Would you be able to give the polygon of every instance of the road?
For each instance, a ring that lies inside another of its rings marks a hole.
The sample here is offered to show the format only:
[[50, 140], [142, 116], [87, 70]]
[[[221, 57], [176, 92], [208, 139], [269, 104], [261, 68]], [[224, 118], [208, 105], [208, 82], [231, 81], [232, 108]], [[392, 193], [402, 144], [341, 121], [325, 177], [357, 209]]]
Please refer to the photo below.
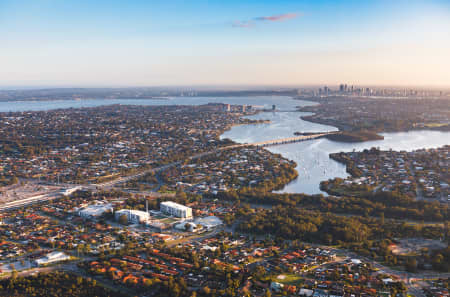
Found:
[[313, 244], [306, 242], [303, 243], [305, 244], [323, 249], [327, 249], [337, 254], [342, 254], [352, 259], [359, 259], [367, 263], [371, 264], [372, 267], [376, 268], [379, 272], [384, 274], [391, 275], [404, 283], [407, 288], [408, 293], [417, 297], [426, 297], [422, 290], [422, 286], [420, 285], [420, 281], [425, 280], [443, 278], [450, 278], [450, 273], [423, 272], [419, 273], [412, 273], [404, 271], [398, 271], [377, 262], [372, 259], [359, 255], [351, 251], [343, 249], [335, 248], [319, 244]]
[[51, 192], [44, 194], [37, 195], [30, 197], [18, 200], [17, 200], [0, 205], [0, 212], [3, 211], [12, 209], [39, 202], [48, 201], [61, 197], [61, 195], [60, 191], [53, 191], [55, 192]]
[[398, 271], [391, 268], [383, 265], [371, 259], [358, 255], [353, 252], [345, 251], [347, 250], [333, 249], [337, 252], [340, 252], [345, 254], [350, 257], [363, 260], [379, 270], [382, 273], [388, 274], [393, 276], [404, 282], [407, 288], [409, 294], [413, 295], [417, 297], [426, 297], [422, 290], [421, 286], [416, 282], [422, 280], [442, 278], [450, 278], [450, 273], [430, 273], [426, 272], [420, 273], [412, 273], [404, 271]]
[[172, 247], [180, 244], [181, 243], [199, 242], [205, 239], [213, 237], [225, 229], [222, 227], [217, 227], [212, 231], [208, 232], [205, 234], [201, 234], [183, 238], [178, 240], [175, 240], [166, 244], [168, 247]]

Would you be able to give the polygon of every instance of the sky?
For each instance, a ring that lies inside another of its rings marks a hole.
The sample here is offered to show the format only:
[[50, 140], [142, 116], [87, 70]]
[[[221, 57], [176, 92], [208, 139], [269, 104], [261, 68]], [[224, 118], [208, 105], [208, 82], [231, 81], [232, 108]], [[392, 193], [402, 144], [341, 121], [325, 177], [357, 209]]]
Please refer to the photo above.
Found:
[[231, 0], [147, 1], [129, 0], [125, 1], [103, 0], [0, 0], [0, 86], [73, 86], [82, 87], [131, 86], [270, 85], [291, 86], [314, 85], [335, 85], [343, 82], [355, 85], [423, 86], [450, 87], [450, 0], [367, 0], [363, 1], [295, 0]]

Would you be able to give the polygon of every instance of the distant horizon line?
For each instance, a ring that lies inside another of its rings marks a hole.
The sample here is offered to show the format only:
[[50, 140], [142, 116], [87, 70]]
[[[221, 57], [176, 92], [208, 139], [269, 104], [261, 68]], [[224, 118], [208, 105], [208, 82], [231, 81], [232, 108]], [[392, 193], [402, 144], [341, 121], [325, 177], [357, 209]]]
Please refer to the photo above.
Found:
[[184, 85], [4, 85], [0, 85], [0, 91], [28, 90], [69, 89], [146, 89], [174, 89], [181, 88], [188, 89], [224, 91], [235, 91], [268, 90], [273, 90], [277, 88], [282, 89], [320, 88], [325, 86], [330, 87], [339, 87], [340, 84], [347, 84], [347, 86], [377, 88], [391, 88], [395, 89], [402, 88], [430, 89], [437, 90], [441, 89], [450, 90], [450, 85], [406, 85], [400, 84], [396, 85], [384, 84], [355, 84], [343, 82], [341, 83], [323, 84], [317, 83], [311, 84], [277, 84], [258, 85], [250, 84], [206, 84]]

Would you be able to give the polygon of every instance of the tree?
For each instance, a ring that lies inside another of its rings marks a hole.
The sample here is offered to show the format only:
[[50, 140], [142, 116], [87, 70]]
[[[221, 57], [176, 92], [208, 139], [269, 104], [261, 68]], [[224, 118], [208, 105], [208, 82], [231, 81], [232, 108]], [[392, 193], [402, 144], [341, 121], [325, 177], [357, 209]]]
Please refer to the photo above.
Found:
[[18, 275], [17, 269], [16, 271], [14, 268], [11, 274], [11, 278], [12, 280], [16, 280]]
[[210, 295], [211, 291], [212, 290], [208, 287], [206, 285], [203, 289], [203, 291], [206, 295]]
[[432, 261], [433, 268], [437, 269], [438, 270], [442, 270], [443, 267], [444, 257], [442, 254], [438, 253], [439, 254], [436, 254]]
[[123, 225], [127, 225], [128, 223], [128, 218], [126, 214], [124, 214], [120, 216], [118, 222], [119, 220], [119, 223]]
[[181, 199], [179, 200], [185, 201], [187, 198], [187, 196], [185, 192], [181, 190], [177, 190], [176, 194], [176, 198]]
[[405, 267], [408, 272], [416, 272], [417, 270], [417, 262], [415, 258], [411, 258], [407, 260]]
[[11, 179], [11, 184], [17, 184], [19, 180], [16, 176], [13, 176]]

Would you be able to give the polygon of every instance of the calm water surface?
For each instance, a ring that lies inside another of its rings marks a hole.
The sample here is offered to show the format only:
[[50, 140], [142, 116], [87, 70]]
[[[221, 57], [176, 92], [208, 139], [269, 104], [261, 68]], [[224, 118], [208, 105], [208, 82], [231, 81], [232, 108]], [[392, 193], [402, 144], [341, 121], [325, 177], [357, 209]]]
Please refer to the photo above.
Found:
[[[287, 185], [279, 192], [290, 193], [325, 194], [319, 187], [321, 181], [338, 177], [344, 178], [348, 176], [345, 166], [329, 158], [329, 153], [354, 151], [359, 151], [373, 147], [378, 147], [384, 150], [404, 150], [409, 151], [424, 148], [436, 148], [450, 143], [450, 133], [435, 131], [410, 131], [412, 132], [383, 133], [384, 140], [371, 141], [360, 143], [348, 143], [334, 142], [327, 139], [320, 139], [269, 147], [267, 149], [274, 153], [278, 153], [297, 163], [298, 178]], [[300, 117], [309, 113], [293, 112], [267, 112], [248, 117], [254, 119], [268, 119], [272, 123], [241, 126], [237, 126], [222, 134], [221, 138], [229, 138], [240, 143], [248, 143], [294, 136], [293, 133], [299, 131], [303, 132], [336, 131], [335, 127], [322, 125], [303, 121]], [[287, 101], [295, 101], [295, 106], [310, 104], [309, 102], [285, 99]]]
[[[277, 97], [271, 96], [263, 97], [255, 96], [253, 97], [178, 97], [166, 99], [97, 99], [75, 100], [63, 100], [41, 101], [24, 101], [0, 102], [0, 112], [31, 111], [41, 111], [55, 109], [91, 107], [116, 104], [129, 105], [198, 105], [210, 103], [224, 103], [240, 105], [240, 104], [265, 106], [263, 108], [271, 108], [272, 104], [276, 104], [278, 108], [287, 109], [291, 109], [295, 108], [296, 101], [286, 97]], [[307, 102], [308, 105], [315, 105], [311, 102]]]
[[[412, 131], [414, 132], [384, 133], [384, 140], [366, 142], [362, 143], [345, 143], [333, 142], [326, 139], [321, 139], [270, 147], [267, 149], [272, 152], [281, 154], [285, 157], [296, 162], [299, 175], [297, 179], [289, 184], [280, 192], [316, 194], [321, 193], [318, 185], [321, 181], [337, 177], [348, 177], [344, 166], [328, 158], [329, 153], [354, 150], [358, 151], [368, 148], [377, 147], [381, 149], [406, 150], [412, 150], [422, 148], [433, 148], [450, 144], [450, 133], [434, 131]], [[111, 104], [154, 105], [197, 105], [211, 103], [221, 103], [255, 105], [269, 109], [274, 103], [277, 108], [284, 111], [295, 110], [296, 106], [315, 105], [311, 102], [296, 100], [286, 97], [256, 97], [178, 97], [173, 99], [163, 100], [133, 99], [108, 99], [45, 101], [34, 101], [0, 102], [0, 112], [17, 111], [32, 111], [66, 108], [92, 107]], [[248, 117], [254, 119], [268, 119], [272, 123], [252, 125], [237, 126], [224, 133], [220, 138], [229, 138], [240, 143], [255, 142], [288, 137], [292, 137], [295, 131], [308, 132], [337, 131], [335, 127], [312, 123], [301, 120], [300, 116], [309, 114], [297, 112], [266, 112]]]

